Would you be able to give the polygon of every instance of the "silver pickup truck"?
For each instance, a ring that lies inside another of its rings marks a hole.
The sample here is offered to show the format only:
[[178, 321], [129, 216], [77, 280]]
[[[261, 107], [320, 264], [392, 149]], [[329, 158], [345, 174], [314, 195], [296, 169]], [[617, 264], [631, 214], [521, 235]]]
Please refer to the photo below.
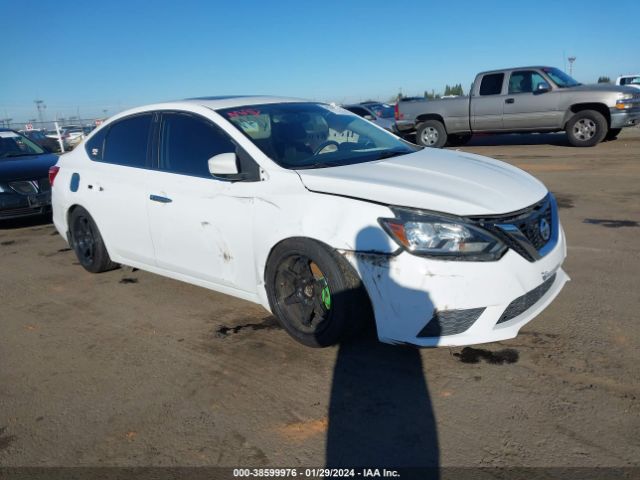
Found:
[[593, 146], [605, 139], [614, 139], [623, 127], [632, 126], [640, 123], [640, 92], [633, 88], [601, 84], [595, 85], [582, 85], [559, 69], [551, 67], [521, 67], [479, 73], [471, 87], [470, 96], [433, 100], [398, 101], [395, 112], [397, 129], [402, 133], [415, 131], [417, 144], [431, 147], [458, 146], [467, 142], [473, 133], [549, 132], [566, 131], [570, 144], [583, 147]]

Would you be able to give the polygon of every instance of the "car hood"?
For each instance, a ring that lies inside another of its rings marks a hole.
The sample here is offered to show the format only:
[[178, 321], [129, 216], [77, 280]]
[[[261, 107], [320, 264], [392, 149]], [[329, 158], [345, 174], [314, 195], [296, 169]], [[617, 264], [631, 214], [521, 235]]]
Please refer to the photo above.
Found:
[[315, 192], [333, 194], [363, 199], [391, 205], [410, 207], [458, 215], [491, 215], [513, 212], [527, 207], [542, 199], [547, 193], [546, 187], [539, 181], [524, 171], [500, 161], [464, 152], [426, 148], [418, 152], [384, 160], [337, 167], [302, 170], [297, 171], [306, 188]]
[[52, 154], [42, 154], [42, 155], [0, 159], [0, 182], [19, 180], [24, 180], [39, 179], [48, 177], [48, 173], [49, 167], [56, 164], [59, 156]]
[[567, 88], [566, 91], [589, 91], [593, 92], [594, 91], [610, 93], [637, 93], [632, 87], [619, 85], [605, 84], [589, 84], [585, 85], [581, 85]]

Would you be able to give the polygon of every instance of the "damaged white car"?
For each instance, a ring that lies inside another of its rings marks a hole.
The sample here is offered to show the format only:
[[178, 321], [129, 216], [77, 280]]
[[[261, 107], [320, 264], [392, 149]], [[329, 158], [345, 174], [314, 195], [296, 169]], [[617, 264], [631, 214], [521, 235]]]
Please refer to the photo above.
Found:
[[259, 303], [275, 315], [292, 338], [308, 346], [329, 346], [355, 334], [369, 319], [374, 319], [380, 341], [421, 346], [474, 344], [512, 338], [557, 296], [568, 278], [561, 267], [567, 251], [554, 197], [535, 177], [507, 164], [472, 154], [417, 147], [338, 107], [292, 99], [265, 97], [211, 97], [145, 106], [120, 113], [94, 131], [80, 147], [62, 157], [50, 173], [55, 228], [67, 239], [85, 270], [98, 273], [125, 264]]

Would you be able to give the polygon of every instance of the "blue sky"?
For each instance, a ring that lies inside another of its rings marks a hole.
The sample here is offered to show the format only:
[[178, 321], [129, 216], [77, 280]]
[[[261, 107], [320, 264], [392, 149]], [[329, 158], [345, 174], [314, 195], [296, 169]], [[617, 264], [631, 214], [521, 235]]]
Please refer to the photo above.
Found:
[[248, 0], [238, 1], [153, 0], [47, 1], [29, 3], [0, 0], [3, 45], [0, 72], [0, 118], [8, 116], [20, 121], [37, 116], [33, 100], [40, 97], [47, 106], [45, 119], [79, 114], [83, 117], [99, 116], [104, 108], [111, 114], [128, 107], [159, 101], [196, 96], [231, 94], [272, 94], [341, 102], [373, 98], [387, 100], [401, 88], [406, 95], [421, 94], [426, 90], [444, 91], [445, 84], [461, 83], [466, 91], [478, 70], [543, 63], [564, 68], [564, 56], [576, 55], [573, 76], [584, 83], [595, 82], [598, 76], [640, 72], [640, 29], [635, 26], [640, 15], [640, 0], [625, 0], [609, 3], [585, 0], [510, 2], [475, 1], [435, 2], [401, 2], [371, 0], [309, 1]]

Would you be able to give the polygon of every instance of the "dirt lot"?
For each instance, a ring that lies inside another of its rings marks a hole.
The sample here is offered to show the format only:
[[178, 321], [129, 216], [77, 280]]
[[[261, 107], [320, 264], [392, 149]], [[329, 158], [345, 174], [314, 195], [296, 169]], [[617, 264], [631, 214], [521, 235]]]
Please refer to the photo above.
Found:
[[295, 344], [260, 306], [140, 271], [122, 269], [99, 275], [87, 274], [49, 223], [14, 222], [0, 228], [0, 466], [38, 465], [157, 465], [291, 466], [356, 465], [525, 466], [640, 466], [640, 371], [638, 353], [640, 339], [640, 128], [623, 132], [618, 140], [589, 149], [570, 148], [561, 134], [477, 138], [463, 149], [505, 160], [540, 177], [558, 197], [569, 246], [565, 267], [572, 280], [554, 303], [514, 340], [468, 348], [419, 350], [381, 345], [371, 338], [337, 348], [314, 350]]

